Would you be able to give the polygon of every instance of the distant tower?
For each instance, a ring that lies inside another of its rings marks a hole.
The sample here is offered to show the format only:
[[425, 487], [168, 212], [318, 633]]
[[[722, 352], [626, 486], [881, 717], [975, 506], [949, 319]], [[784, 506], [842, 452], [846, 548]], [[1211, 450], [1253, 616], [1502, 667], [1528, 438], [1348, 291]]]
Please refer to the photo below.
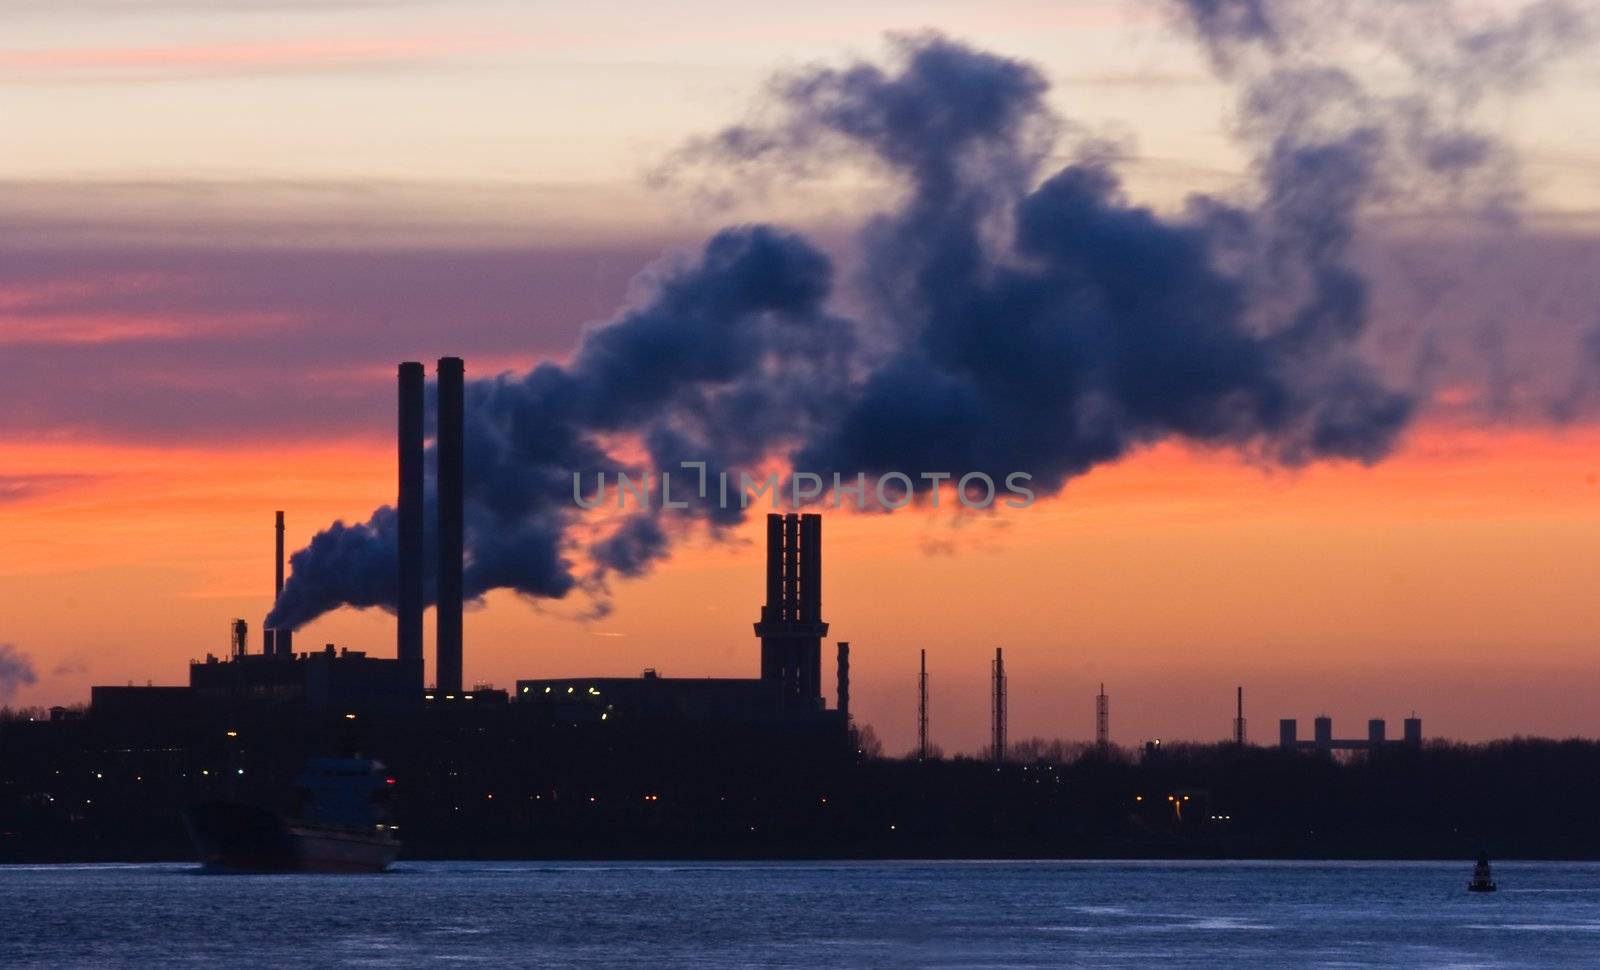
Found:
[[1420, 746], [1423, 740], [1422, 729], [1422, 721], [1414, 710], [1410, 716], [1403, 720], [1403, 739], [1407, 745]]
[[1242, 685], [1236, 688], [1236, 714], [1233, 733], [1235, 744], [1241, 748], [1247, 744], [1246, 723], [1243, 711], [1242, 696]]
[[761, 680], [781, 681], [784, 703], [804, 708], [820, 708], [822, 703], [820, 665], [821, 642], [829, 627], [821, 618], [821, 515], [811, 514], [768, 514], [767, 545], [766, 600], [754, 629], [761, 642]]
[[1006, 677], [1004, 669], [1002, 648], [997, 647], [992, 667], [993, 688], [992, 707], [992, 752], [994, 761], [998, 764], [1005, 760], [1007, 719], [1006, 700]]
[[246, 620], [237, 618], [232, 620], [231, 627], [231, 657], [236, 660], [245, 655], [247, 651], [248, 637], [248, 625]]
[[1109, 747], [1109, 699], [1105, 692], [1103, 682], [1096, 700], [1096, 745], [1102, 749]]
[[1368, 728], [1368, 745], [1371, 750], [1383, 747], [1386, 742], [1386, 720], [1379, 718], [1369, 719]]
[[920, 650], [920, 669], [918, 681], [918, 718], [917, 722], [918, 740], [918, 761], [927, 761], [930, 751], [928, 733], [928, 676], [926, 668], [926, 649]]
[[1314, 742], [1316, 747], [1321, 750], [1331, 749], [1333, 737], [1332, 718], [1326, 715], [1322, 715], [1314, 718]]

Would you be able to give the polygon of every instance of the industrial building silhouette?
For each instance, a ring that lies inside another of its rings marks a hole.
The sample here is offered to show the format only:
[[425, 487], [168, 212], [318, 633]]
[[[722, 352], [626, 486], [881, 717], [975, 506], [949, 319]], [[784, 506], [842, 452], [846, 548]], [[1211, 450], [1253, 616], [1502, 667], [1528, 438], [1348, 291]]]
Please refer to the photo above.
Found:
[[1403, 720], [1403, 736], [1399, 739], [1388, 738], [1385, 719], [1376, 718], [1368, 720], [1368, 732], [1366, 738], [1340, 739], [1334, 737], [1332, 717], [1324, 716], [1315, 717], [1313, 739], [1303, 740], [1298, 737], [1298, 720], [1288, 718], [1280, 720], [1279, 747], [1286, 750], [1353, 751], [1381, 749], [1384, 745], [1400, 745], [1421, 746], [1423, 739], [1421, 718], [1413, 714]]
[[[849, 647], [838, 645], [837, 709], [828, 709], [822, 694], [821, 651], [829, 626], [822, 618], [822, 521], [817, 514], [772, 514], [767, 517], [766, 598], [753, 629], [760, 642], [758, 676], [751, 678], [668, 678], [647, 669], [640, 678], [572, 677], [518, 680], [510, 697], [504, 690], [463, 688], [464, 361], [448, 356], [437, 362], [435, 619], [435, 682], [425, 687], [422, 631], [426, 601], [425, 482], [425, 371], [421, 362], [403, 362], [398, 369], [398, 434], [396, 654], [390, 659], [328, 644], [319, 650], [295, 652], [292, 629], [264, 629], [261, 653], [249, 652], [247, 623], [232, 620], [230, 650], [190, 664], [189, 687], [92, 687], [91, 711], [98, 716], [170, 718], [245, 704], [315, 711], [394, 712], [468, 704], [480, 709], [515, 701], [545, 720], [574, 723], [636, 717], [783, 724], [842, 733], [848, 725]], [[275, 597], [284, 587], [284, 512], [276, 512]]]
[[[916, 755], [905, 760], [879, 757], [850, 721], [850, 645], [838, 643], [834, 708], [823, 697], [822, 517], [796, 513], [768, 515], [763, 600], [754, 620], [749, 677], [567, 676], [518, 679], [508, 691], [468, 687], [461, 625], [464, 417], [454, 404], [466, 369], [457, 357], [439, 361], [440, 422], [435, 432], [437, 542], [428, 542], [426, 370], [416, 361], [399, 365], [395, 651], [386, 657], [334, 646], [297, 651], [291, 629], [264, 630], [254, 652], [246, 622], [231, 622], [227, 649], [191, 663], [186, 687], [95, 686], [88, 717], [0, 726], [0, 859], [181, 857], [188, 851], [176, 814], [197, 797], [271, 800], [309, 757], [359, 751], [381, 758], [394, 772], [408, 853], [440, 857], [759, 857], [1135, 855], [1266, 855], [1449, 852], [1471, 818], [1440, 828], [1413, 808], [1434, 789], [1428, 771], [1464, 779], [1450, 752], [1421, 745], [1421, 719], [1407, 718], [1402, 741], [1389, 741], [1381, 720], [1371, 723], [1366, 739], [1334, 739], [1331, 719], [1318, 718], [1314, 739], [1301, 741], [1294, 720], [1282, 721], [1279, 746], [1246, 745], [1242, 688], [1236, 691], [1232, 743], [1215, 747], [1149, 744], [1139, 753], [1111, 744], [1105, 684], [1096, 697], [1095, 741], [1074, 760], [1009, 741], [1009, 669], [999, 646], [989, 667], [990, 745], [980, 758], [943, 757], [929, 740], [928, 651], [919, 652]], [[1391, 827], [1376, 835], [1338, 811], [1343, 797], [1394, 806]], [[423, 627], [430, 591], [437, 602], [436, 677], [426, 683]], [[275, 515], [274, 594], [284, 589], [284, 520]], [[1518, 754], [1512, 763], [1533, 765], [1544, 754]], [[28, 845], [6, 840], [7, 832], [30, 832]]]

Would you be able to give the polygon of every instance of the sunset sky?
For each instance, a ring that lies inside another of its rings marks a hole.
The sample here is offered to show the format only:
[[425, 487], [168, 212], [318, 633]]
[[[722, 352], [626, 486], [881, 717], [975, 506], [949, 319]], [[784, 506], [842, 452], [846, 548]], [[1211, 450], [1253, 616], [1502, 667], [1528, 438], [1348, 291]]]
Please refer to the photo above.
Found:
[[[394, 496], [394, 363], [459, 354], [474, 378], [569, 358], [583, 330], [640, 301], [639, 273], [664, 256], [694, 252], [720, 225], [766, 221], [803, 231], [838, 258], [846, 291], [856, 231], [896, 187], [869, 170], [711, 192], [705, 179], [669, 177], [683, 146], [732, 124], [766, 119], [762, 92], [773, 73], [885, 56], [885, 35], [928, 31], [1036, 66], [1050, 82], [1049, 106], [1075, 130], [1115, 144], [1127, 198], [1176, 217], [1189, 194], [1244, 191], [1251, 157], [1239, 140], [1238, 89], [1156, 1], [814, 2], [772, 10], [746, 3], [157, 0], [0, 1], [0, 643], [25, 656], [34, 676], [0, 684], [10, 706], [86, 702], [91, 683], [183, 683], [189, 659], [225, 651], [232, 616], [257, 626], [271, 604], [273, 510], [285, 509], [292, 550], [335, 520], [360, 521]], [[1234, 684], [1243, 684], [1253, 739], [1273, 741], [1278, 717], [1334, 716], [1338, 734], [1362, 734], [1364, 718], [1421, 715], [1429, 736], [1598, 735], [1600, 526], [1600, 124], [1592, 47], [1473, 107], [1473, 122], [1507, 147], [1506, 203], [1489, 207], [1398, 194], [1364, 213], [1354, 257], [1373, 288], [1361, 357], [1420, 404], [1390, 455], [1378, 462], [1318, 461], [1296, 467], [1172, 436], [1092, 469], [1032, 508], [977, 514], [918, 508], [890, 515], [827, 514], [824, 613], [835, 639], [851, 640], [854, 712], [898, 754], [914, 742], [916, 651], [929, 651], [933, 740], [949, 752], [985, 744], [989, 657], [1006, 648], [1013, 737], [1092, 737], [1095, 691], [1105, 682], [1114, 740], [1219, 739], [1229, 733]], [[588, 602], [491, 593], [466, 619], [466, 679], [485, 683], [564, 674], [753, 676], [762, 581], [758, 521], [719, 541], [691, 529], [646, 576], [611, 579], [612, 613], [588, 620]], [[392, 617], [344, 609], [312, 622], [295, 643], [393, 652]]]

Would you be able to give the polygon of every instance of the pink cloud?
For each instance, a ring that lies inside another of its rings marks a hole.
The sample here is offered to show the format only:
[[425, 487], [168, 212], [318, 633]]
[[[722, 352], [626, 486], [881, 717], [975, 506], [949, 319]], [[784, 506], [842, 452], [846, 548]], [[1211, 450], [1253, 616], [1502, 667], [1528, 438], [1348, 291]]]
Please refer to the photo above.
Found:
[[129, 47], [78, 47], [0, 51], [0, 72], [51, 77], [83, 72], [158, 75], [194, 72], [248, 73], [266, 71], [290, 71], [412, 62], [442, 56], [525, 47], [527, 39], [510, 36], [417, 36], [324, 38], [247, 42]]
[[[233, 308], [221, 312], [180, 306], [201, 280], [197, 275], [172, 272], [113, 272], [104, 274], [76, 273], [0, 284], [0, 346], [96, 344], [189, 337], [292, 325], [301, 319], [292, 313]], [[155, 305], [140, 305], [153, 300]]]

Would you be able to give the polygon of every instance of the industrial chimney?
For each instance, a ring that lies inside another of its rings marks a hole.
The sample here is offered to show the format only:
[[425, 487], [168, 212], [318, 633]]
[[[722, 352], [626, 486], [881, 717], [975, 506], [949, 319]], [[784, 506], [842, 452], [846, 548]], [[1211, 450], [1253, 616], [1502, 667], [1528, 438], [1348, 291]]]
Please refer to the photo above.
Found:
[[462, 692], [463, 672], [462, 645], [463, 621], [464, 466], [464, 363], [460, 357], [440, 358], [437, 365], [438, 393], [436, 455], [437, 462], [438, 546], [436, 632], [436, 685], [438, 690], [453, 693]]
[[[281, 597], [285, 579], [285, 512], [281, 510], [275, 512], [275, 579], [274, 604]], [[292, 629], [266, 630], [265, 653], [270, 656], [293, 657]]]
[[926, 649], [921, 649], [920, 654], [920, 664], [918, 682], [918, 714], [917, 721], [918, 743], [918, 761], [925, 761], [929, 758], [930, 750], [928, 727], [928, 677], [926, 665]]
[[398, 526], [397, 557], [398, 581], [397, 626], [397, 658], [415, 662], [420, 680], [423, 664], [424, 564], [424, 365], [419, 362], [403, 362], [398, 368], [398, 486], [397, 509]]
[[1101, 683], [1099, 692], [1096, 698], [1096, 746], [1103, 750], [1109, 749], [1109, 699], [1104, 689], [1104, 683]]
[[761, 640], [761, 680], [782, 682], [783, 703], [805, 708], [822, 707], [820, 662], [822, 638], [827, 634], [828, 624], [821, 619], [821, 518], [818, 514], [768, 514], [766, 598], [754, 631]]
[[1236, 717], [1234, 721], [1234, 743], [1241, 748], [1247, 744], [1246, 727], [1246, 722], [1243, 710], [1242, 693], [1242, 685], [1236, 688]]
[[850, 692], [850, 671], [849, 664], [850, 644], [846, 641], [839, 641], [837, 647], [837, 689], [836, 696], [837, 708], [847, 727], [850, 720], [849, 706]]
[[274, 603], [281, 596], [285, 581], [285, 513], [280, 510], [275, 513], [276, 540], [275, 555], [275, 582]]
[[992, 669], [992, 757], [996, 764], [1004, 763], [1007, 743], [1007, 713], [1006, 680], [1002, 648], [996, 647]]

